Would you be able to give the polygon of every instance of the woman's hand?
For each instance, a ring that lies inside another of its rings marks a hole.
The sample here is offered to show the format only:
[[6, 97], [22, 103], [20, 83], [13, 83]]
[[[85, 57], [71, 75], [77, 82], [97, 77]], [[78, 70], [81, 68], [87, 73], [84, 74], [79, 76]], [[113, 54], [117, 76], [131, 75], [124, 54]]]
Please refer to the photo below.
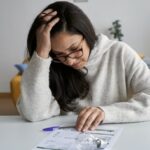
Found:
[[39, 56], [44, 58], [48, 58], [49, 57], [49, 53], [51, 49], [51, 45], [50, 32], [53, 27], [59, 20], [59, 18], [58, 17], [52, 20], [53, 17], [56, 16], [57, 12], [50, 9], [47, 10], [43, 12], [39, 15], [40, 19], [42, 19], [45, 23], [40, 26], [37, 30], [36, 35], [37, 45], [36, 50]]
[[103, 110], [97, 107], [86, 107], [82, 109], [78, 116], [76, 124], [76, 128], [78, 131], [82, 131], [84, 132], [88, 130], [95, 130], [97, 127], [104, 119], [105, 114]]

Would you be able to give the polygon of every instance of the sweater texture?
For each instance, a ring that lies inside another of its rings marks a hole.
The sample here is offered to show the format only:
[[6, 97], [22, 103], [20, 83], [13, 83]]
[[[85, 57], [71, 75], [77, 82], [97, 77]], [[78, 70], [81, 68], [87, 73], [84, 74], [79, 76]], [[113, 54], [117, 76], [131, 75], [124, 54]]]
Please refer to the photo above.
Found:
[[[104, 34], [100, 34], [94, 48], [92, 49], [86, 68], [88, 69], [88, 73], [86, 77], [90, 85], [90, 89], [87, 97], [83, 100], [78, 99], [78, 111], [72, 113], [79, 113], [77, 112], [86, 106], [94, 106], [99, 107], [104, 110], [105, 114], [105, 118], [103, 122], [106, 123], [134, 122], [146, 121], [150, 120], [150, 71], [147, 66], [134, 50], [129, 46], [125, 43], [108, 39]], [[21, 87], [21, 94], [17, 106], [18, 110], [22, 116], [26, 119], [30, 121], [38, 121], [42, 120], [47, 119], [53, 116], [60, 115], [62, 111], [60, 109], [59, 105], [57, 101], [52, 95], [51, 91], [49, 87], [49, 70], [52, 60], [52, 58], [45, 59], [38, 56], [36, 52], [35, 52], [30, 61], [28, 67], [23, 74], [22, 78]], [[66, 115], [70, 113], [65, 112]]]

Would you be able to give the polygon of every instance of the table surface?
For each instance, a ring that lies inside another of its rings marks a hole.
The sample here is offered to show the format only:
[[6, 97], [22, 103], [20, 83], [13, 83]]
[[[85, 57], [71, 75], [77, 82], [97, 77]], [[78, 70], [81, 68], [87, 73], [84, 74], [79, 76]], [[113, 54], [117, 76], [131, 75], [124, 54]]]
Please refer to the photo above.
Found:
[[[19, 116], [0, 116], [0, 149], [3, 150], [32, 150], [32, 148], [36, 145], [49, 134], [44, 132], [40, 129], [51, 126], [56, 125], [74, 125], [76, 120], [76, 116], [62, 116], [54, 117], [50, 119], [38, 122], [28, 122], [24, 120]], [[112, 150], [149, 150], [150, 148], [150, 122], [142, 122], [140, 123], [117, 124], [106, 124], [101, 126], [112, 127], [123, 127], [123, 130], [119, 138], [115, 143], [112, 148]]]

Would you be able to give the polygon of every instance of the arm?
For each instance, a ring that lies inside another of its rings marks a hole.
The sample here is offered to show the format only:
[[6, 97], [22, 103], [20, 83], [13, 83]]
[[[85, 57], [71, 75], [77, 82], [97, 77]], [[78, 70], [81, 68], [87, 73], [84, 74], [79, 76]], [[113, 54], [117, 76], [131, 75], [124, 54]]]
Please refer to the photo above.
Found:
[[21, 115], [28, 120], [33, 121], [37, 121], [41, 120], [46, 119], [52, 116], [57, 115], [60, 113], [60, 109], [58, 104], [57, 102], [52, 95], [52, 94], [49, 87], [49, 70], [51, 62], [51, 58], [49, 58], [49, 54], [51, 50], [51, 41], [50, 32], [52, 28], [59, 20], [58, 16], [52, 20], [51, 20], [57, 13], [57, 12], [50, 9], [43, 11], [39, 16], [38, 16], [41, 21], [42, 19], [44, 23], [37, 29], [36, 30], [36, 50], [33, 55], [30, 62], [28, 67], [25, 71], [22, 78], [21, 89], [21, 94], [20, 99], [17, 105], [17, 107]]
[[147, 66], [132, 49], [128, 46], [123, 44], [123, 48], [124, 54], [123, 56], [124, 66], [126, 74], [126, 82], [127, 88], [128, 90], [132, 89], [133, 93], [132, 97], [123, 102], [123, 101], [120, 100], [120, 102], [112, 104], [112, 105], [103, 106], [95, 107], [86, 107], [82, 109], [78, 116], [76, 127], [79, 131], [85, 131], [88, 129], [93, 130], [97, 128], [97, 127], [101, 122], [106, 123], [111, 123], [128, 122], [132, 122], [145, 121], [150, 120], [150, 71]]
[[23, 117], [30, 121], [37, 121], [49, 118], [56, 115], [59, 115], [60, 111], [60, 108], [57, 102], [52, 95], [51, 91], [49, 87], [49, 69], [51, 61], [51, 58], [44, 59], [38, 56], [36, 52], [35, 52], [30, 62], [28, 67], [25, 71], [22, 77], [21, 88], [21, 95], [19, 99], [19, 101], [17, 105], [18, 110]]
[[150, 120], [150, 71], [146, 65], [138, 56], [129, 46], [125, 44], [124, 47], [124, 59], [123, 57], [125, 67], [126, 77], [126, 83], [128, 91], [130, 89], [131, 89], [133, 93], [132, 97], [127, 100], [129, 101], [115, 103], [111, 105], [107, 106], [104, 106], [100, 107], [104, 110], [105, 114], [105, 118], [104, 121], [105, 123], [109, 123], [127, 122], [132, 122], [145, 121]]

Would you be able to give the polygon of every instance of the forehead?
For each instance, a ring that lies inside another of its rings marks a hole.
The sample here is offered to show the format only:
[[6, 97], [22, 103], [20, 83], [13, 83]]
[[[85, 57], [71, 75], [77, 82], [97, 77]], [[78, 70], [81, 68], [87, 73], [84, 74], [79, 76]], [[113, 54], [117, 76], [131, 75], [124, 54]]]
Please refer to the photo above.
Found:
[[51, 38], [51, 46], [53, 50], [60, 51], [64, 51], [70, 47], [71, 46], [76, 46], [74, 47], [78, 46], [78, 45], [80, 41], [82, 36], [77, 34], [73, 34], [65, 32], [61, 32], [55, 35], [55, 36]]

